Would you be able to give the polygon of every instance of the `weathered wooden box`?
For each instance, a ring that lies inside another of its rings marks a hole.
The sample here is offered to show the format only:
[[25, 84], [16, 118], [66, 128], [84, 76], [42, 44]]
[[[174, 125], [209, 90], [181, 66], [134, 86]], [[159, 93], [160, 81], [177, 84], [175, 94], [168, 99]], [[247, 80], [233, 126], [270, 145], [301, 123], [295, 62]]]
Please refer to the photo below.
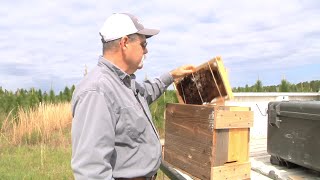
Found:
[[249, 144], [250, 128], [253, 124], [253, 112], [247, 107], [234, 107], [224, 106], [224, 100], [228, 98], [232, 98], [232, 92], [221, 59], [216, 58], [208, 62], [208, 69], [203, 65], [199, 66], [198, 71], [175, 84], [180, 104], [167, 104], [165, 115], [165, 133], [164, 160], [178, 169], [196, 178], [203, 179], [250, 179]]

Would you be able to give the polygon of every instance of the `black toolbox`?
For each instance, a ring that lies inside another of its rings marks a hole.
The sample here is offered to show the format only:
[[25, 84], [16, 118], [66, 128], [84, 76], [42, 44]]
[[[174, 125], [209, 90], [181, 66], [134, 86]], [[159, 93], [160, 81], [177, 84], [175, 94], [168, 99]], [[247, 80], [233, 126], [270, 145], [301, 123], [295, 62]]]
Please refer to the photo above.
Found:
[[[288, 165], [292, 163], [318, 171], [320, 171], [320, 101], [285, 101], [283, 102], [270, 102], [268, 105], [268, 122], [267, 145], [267, 150], [271, 157], [271, 163], [276, 164], [283, 162]], [[274, 161], [278, 159], [278, 162]]]

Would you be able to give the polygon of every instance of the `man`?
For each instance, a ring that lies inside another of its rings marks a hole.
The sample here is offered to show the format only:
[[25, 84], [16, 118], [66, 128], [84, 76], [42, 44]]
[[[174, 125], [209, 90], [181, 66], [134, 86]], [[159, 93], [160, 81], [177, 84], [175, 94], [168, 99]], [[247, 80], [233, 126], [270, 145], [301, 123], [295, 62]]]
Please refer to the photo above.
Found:
[[161, 163], [161, 145], [159, 140], [159, 136], [152, 121], [150, 112], [148, 105], [155, 101], [174, 80], [182, 77], [194, 71], [194, 66], [184, 66], [163, 75], [153, 81], [146, 81], [140, 84], [135, 81], [135, 71], [143, 67], [143, 61], [144, 55], [148, 52], [146, 39], [159, 33], [159, 30], [145, 28], [132, 14], [118, 13], [110, 16], [106, 21], [100, 31], [103, 44], [103, 55], [99, 59], [98, 65], [89, 73], [85, 77], [77, 86], [73, 94], [72, 103], [73, 120], [72, 125], [72, 158], [71, 165], [76, 179], [155, 179], [155, 175]]

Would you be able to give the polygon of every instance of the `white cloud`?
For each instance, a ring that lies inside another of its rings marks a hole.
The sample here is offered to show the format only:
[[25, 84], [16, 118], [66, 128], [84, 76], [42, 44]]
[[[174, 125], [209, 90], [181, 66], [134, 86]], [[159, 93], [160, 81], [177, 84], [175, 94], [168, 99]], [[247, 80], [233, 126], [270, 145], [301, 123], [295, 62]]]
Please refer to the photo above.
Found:
[[[139, 2], [131, 0], [126, 2], [89, 0], [49, 1], [33, 0], [29, 1], [8, 1], [1, 4], [0, 11], [0, 66], [15, 64], [18, 68], [28, 65], [34, 73], [26, 73], [26, 77], [18, 76], [24, 72], [14, 68], [8, 71], [11, 75], [6, 75], [7, 70], [0, 73], [0, 86], [13, 90], [20, 86], [24, 88], [35, 87], [47, 89], [51, 87], [51, 81], [58, 80], [56, 90], [63, 89], [63, 86], [73, 84], [82, 78], [85, 64], [90, 69], [96, 65], [101, 48], [98, 32], [106, 17], [115, 12], [130, 12], [138, 16], [147, 27], [161, 28], [161, 33], [149, 40], [149, 53], [144, 69], [138, 73], [139, 79], [143, 79], [146, 73], [150, 77], [159, 75], [163, 72], [184, 64], [193, 64], [198, 65], [217, 55], [221, 55], [230, 73], [231, 84], [238, 86], [244, 83], [253, 82], [257, 79], [257, 74], [263, 74], [266, 82], [279, 82], [269, 78], [285, 72], [289, 73], [286, 77], [294, 77], [296, 81], [308, 79], [308, 70], [300, 70], [304, 73], [299, 77], [294, 76], [288, 69], [295, 69], [299, 66], [309, 67], [311, 65], [320, 67], [320, 15], [319, 10], [320, 4], [317, 0], [311, 1], [285, 0], [280, 2], [275, 0], [243, 1], [230, 0], [226, 1], [204, 1], [200, 2], [188, 0], [184, 1], [153, 1]], [[309, 74], [311, 81], [315, 76], [315, 70]]]

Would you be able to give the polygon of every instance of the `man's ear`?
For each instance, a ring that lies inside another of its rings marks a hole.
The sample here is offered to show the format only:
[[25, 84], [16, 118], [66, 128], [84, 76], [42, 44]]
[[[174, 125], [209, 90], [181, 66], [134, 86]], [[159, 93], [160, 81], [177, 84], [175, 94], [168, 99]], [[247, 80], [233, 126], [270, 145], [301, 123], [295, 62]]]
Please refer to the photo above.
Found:
[[119, 44], [120, 42], [119, 46], [120, 44], [121, 49], [125, 50], [125, 48], [126, 50], [128, 45], [129, 39], [127, 36], [125, 36], [121, 38]]

